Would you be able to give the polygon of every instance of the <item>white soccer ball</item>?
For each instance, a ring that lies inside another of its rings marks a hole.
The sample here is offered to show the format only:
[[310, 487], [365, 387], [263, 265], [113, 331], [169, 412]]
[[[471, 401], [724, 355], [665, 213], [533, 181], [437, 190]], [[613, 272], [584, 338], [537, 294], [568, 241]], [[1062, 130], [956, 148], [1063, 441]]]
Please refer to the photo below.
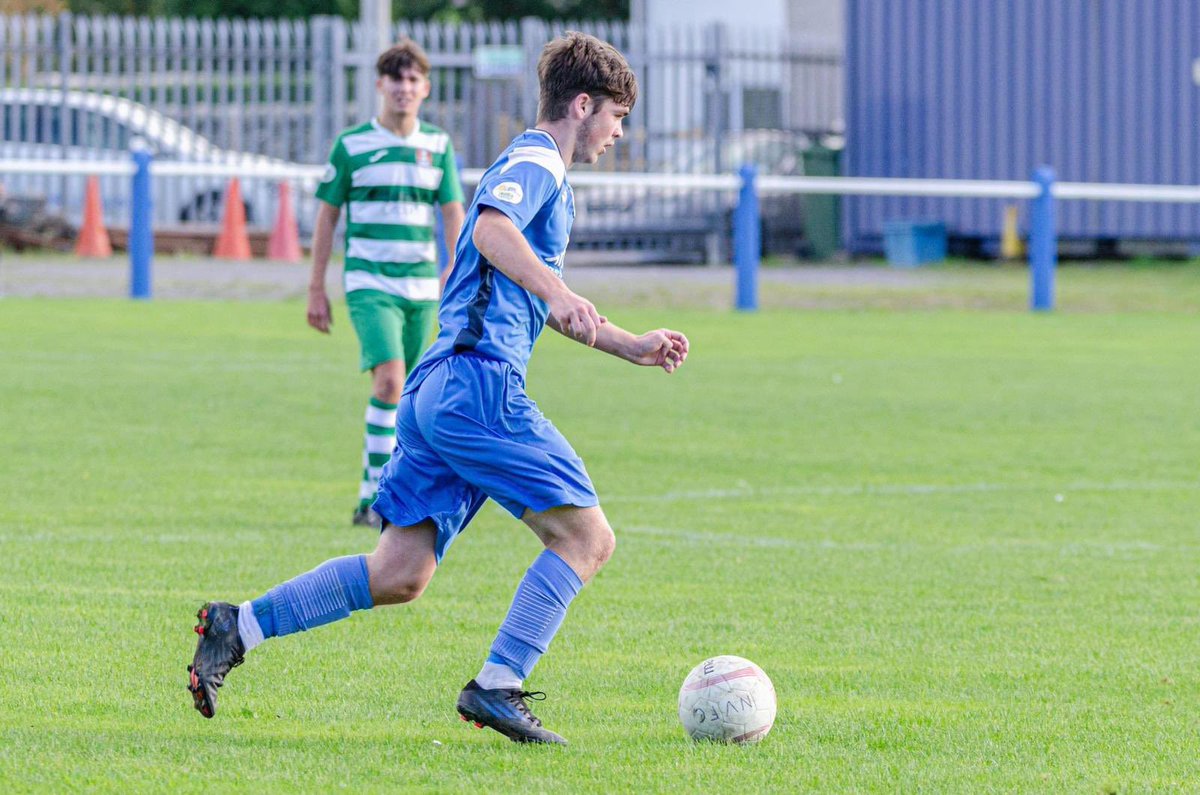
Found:
[[680, 689], [678, 711], [684, 729], [693, 739], [737, 743], [754, 743], [765, 737], [772, 727], [776, 714], [776, 695], [772, 682], [761, 668], [749, 660], [737, 656], [725, 655], [708, 659], [693, 668]]

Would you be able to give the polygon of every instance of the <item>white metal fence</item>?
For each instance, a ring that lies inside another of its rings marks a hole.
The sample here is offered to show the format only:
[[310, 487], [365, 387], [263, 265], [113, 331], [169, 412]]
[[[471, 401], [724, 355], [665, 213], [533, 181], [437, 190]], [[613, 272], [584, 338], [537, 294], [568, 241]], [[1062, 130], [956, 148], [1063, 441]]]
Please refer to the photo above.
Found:
[[[59, 89], [122, 97], [178, 122], [220, 148], [305, 163], [322, 162], [337, 130], [368, 118], [375, 110], [373, 39], [358, 24], [327, 15], [301, 20], [138, 18], [63, 14], [58, 16], [0, 15], [0, 88]], [[426, 105], [429, 119], [450, 131], [467, 166], [484, 166], [536, 113], [536, 60], [545, 41], [568, 27], [587, 31], [611, 41], [624, 51], [642, 79], [645, 101], [631, 119], [625, 155], [607, 167], [613, 170], [648, 170], [672, 158], [676, 144], [753, 128], [770, 128], [816, 136], [840, 131], [842, 123], [841, 52], [837, 42], [794, 44], [783, 31], [681, 25], [668, 29], [645, 29], [622, 22], [549, 23], [529, 18], [516, 23], [442, 24], [400, 20], [393, 34], [411, 36], [430, 52], [434, 89]], [[94, 142], [109, 149], [116, 142], [110, 139]]]
[[[0, 157], [81, 160], [124, 156], [133, 135], [146, 138], [162, 159], [218, 165], [235, 159], [259, 169], [269, 162], [322, 163], [337, 131], [370, 117], [376, 110], [373, 38], [359, 24], [326, 15], [304, 20], [160, 19], [62, 14], [58, 16], [0, 15]], [[484, 167], [537, 115], [536, 61], [545, 42], [568, 27], [592, 32], [623, 50], [641, 79], [643, 98], [628, 122], [625, 139], [595, 169], [622, 172], [710, 173], [728, 170], [749, 157], [770, 173], [801, 175], [800, 152], [814, 141], [842, 129], [842, 62], [839, 42], [791, 41], [785, 32], [681, 24], [665, 30], [617, 22], [550, 23], [527, 18], [518, 22], [456, 25], [400, 20], [392, 33], [411, 36], [430, 53], [434, 89], [421, 116], [449, 131], [466, 167]], [[578, 242], [620, 237], [629, 246], [713, 246], [711, 230], [724, 224], [721, 208], [708, 196], [675, 196], [671, 203], [643, 202], [616, 189], [594, 189], [578, 223]], [[155, 212], [159, 224], [216, 223], [224, 189], [218, 180], [199, 178], [158, 182]], [[10, 178], [10, 191], [40, 195], [70, 219], [78, 216], [83, 189], [72, 181], [43, 175]], [[252, 178], [245, 186], [251, 225], [262, 228], [274, 216], [273, 188]], [[101, 186], [112, 221], [128, 214], [119, 185], [106, 178]], [[311, 200], [301, 192], [301, 224], [309, 225]], [[799, 216], [781, 235], [798, 241], [802, 224]], [[127, 120], [135, 115], [149, 120], [135, 131]]]

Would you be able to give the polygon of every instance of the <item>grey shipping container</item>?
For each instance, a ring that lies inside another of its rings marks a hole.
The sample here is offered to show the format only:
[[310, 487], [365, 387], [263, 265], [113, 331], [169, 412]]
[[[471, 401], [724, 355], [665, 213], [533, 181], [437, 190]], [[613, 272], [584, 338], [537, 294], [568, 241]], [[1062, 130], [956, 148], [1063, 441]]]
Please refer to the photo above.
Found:
[[[858, 176], [994, 179], [1029, 179], [1035, 167], [1044, 163], [1055, 168], [1060, 180], [1115, 183], [1200, 184], [1200, 1], [1184, 0], [847, 0], [847, 140], [844, 173]], [[847, 248], [854, 252], [878, 251], [885, 221], [901, 219], [941, 220], [954, 236], [994, 242], [1000, 235], [1004, 202], [997, 200], [896, 197], [847, 197], [843, 214]], [[1060, 239], [1099, 240], [1200, 241], [1200, 210], [1195, 205], [1073, 201], [1059, 203]]]

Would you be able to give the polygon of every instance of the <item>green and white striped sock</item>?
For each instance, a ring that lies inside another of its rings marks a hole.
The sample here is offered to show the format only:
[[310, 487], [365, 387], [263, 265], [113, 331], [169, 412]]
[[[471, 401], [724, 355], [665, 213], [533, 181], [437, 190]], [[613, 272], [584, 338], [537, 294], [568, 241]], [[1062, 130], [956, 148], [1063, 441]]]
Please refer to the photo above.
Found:
[[389, 458], [395, 446], [396, 404], [385, 403], [372, 396], [366, 411], [365, 421], [366, 425], [363, 456], [363, 475], [359, 494], [361, 507], [368, 507], [375, 497], [382, 468]]

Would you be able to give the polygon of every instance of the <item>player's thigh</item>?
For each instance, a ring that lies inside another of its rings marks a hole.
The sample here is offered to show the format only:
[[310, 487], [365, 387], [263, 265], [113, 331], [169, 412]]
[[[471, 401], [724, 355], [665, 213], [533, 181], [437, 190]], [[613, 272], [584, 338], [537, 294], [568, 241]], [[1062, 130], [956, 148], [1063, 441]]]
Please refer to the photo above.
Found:
[[436, 529], [434, 544], [435, 559], [440, 561], [449, 546], [471, 521], [486, 499], [486, 495], [468, 481], [464, 480], [428, 442], [420, 431], [414, 404], [416, 395], [425, 389], [424, 383], [418, 393], [403, 396], [397, 409], [396, 448], [383, 469], [374, 508], [390, 524], [397, 527], [415, 526], [430, 520]]
[[404, 353], [404, 360], [409, 371], [414, 368], [418, 360], [432, 341], [436, 322], [438, 306], [437, 302], [406, 302], [403, 314], [402, 342]]
[[395, 297], [375, 290], [358, 290], [348, 293], [346, 297], [350, 318], [360, 343], [360, 368], [365, 371], [391, 360], [402, 360], [404, 356], [403, 335], [404, 319], [402, 310]]
[[581, 459], [558, 430], [525, 394], [518, 377], [507, 365], [479, 357], [463, 355], [445, 361], [425, 380], [417, 396], [416, 414], [423, 437], [464, 480], [476, 486], [517, 518], [565, 505], [588, 507], [598, 505], [594, 489]]
[[384, 527], [375, 550], [366, 558], [371, 591], [377, 603], [384, 603], [409, 601], [419, 595], [432, 577], [437, 567], [436, 545], [438, 532], [434, 523], [428, 519], [415, 525], [407, 527], [398, 527], [389, 524]]

